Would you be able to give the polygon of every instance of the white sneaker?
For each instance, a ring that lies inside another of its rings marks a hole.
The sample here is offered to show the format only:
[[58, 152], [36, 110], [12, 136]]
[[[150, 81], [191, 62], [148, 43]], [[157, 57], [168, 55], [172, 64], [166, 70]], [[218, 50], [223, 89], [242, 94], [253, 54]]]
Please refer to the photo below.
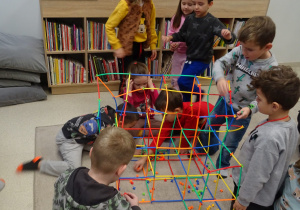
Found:
[[223, 178], [227, 178], [228, 176], [228, 171], [226, 170], [220, 170], [220, 174]]

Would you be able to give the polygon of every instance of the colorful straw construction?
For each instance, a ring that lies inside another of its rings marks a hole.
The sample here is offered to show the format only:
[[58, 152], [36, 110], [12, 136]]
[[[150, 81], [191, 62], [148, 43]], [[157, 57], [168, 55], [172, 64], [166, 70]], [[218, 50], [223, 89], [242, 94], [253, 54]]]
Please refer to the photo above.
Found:
[[[209, 155], [209, 151], [210, 147], [215, 145], [204, 146], [198, 136], [200, 132], [209, 132], [209, 136], [219, 133], [223, 133], [224, 137], [222, 140], [218, 138], [221, 152], [223, 147], [230, 153], [223, 142], [228, 132], [233, 132], [243, 128], [242, 126], [232, 125], [232, 121], [236, 116], [231, 106], [232, 112], [225, 115], [209, 115], [214, 110], [208, 110], [209, 116], [199, 116], [200, 112], [200, 106], [197, 113], [191, 113], [190, 117], [196, 117], [200, 119], [205, 118], [209, 126], [209, 130], [203, 130], [204, 125], [199, 126], [199, 119], [193, 129], [181, 128], [174, 128], [176, 120], [180, 124], [178, 118], [180, 113], [168, 113], [167, 109], [163, 112], [148, 107], [146, 102], [146, 111], [138, 114], [145, 114], [145, 127], [138, 129], [143, 131], [141, 136], [133, 137], [143, 142], [137, 148], [145, 152], [140, 155], [135, 155], [132, 161], [136, 161], [141, 157], [147, 157], [147, 162], [142, 171], [144, 173], [131, 177], [121, 177], [117, 182], [117, 188], [120, 189], [124, 182], [130, 182], [133, 192], [136, 188], [134, 184], [137, 182], [144, 182], [146, 191], [143, 196], [138, 195], [141, 204], [150, 204], [156, 202], [182, 202], [186, 209], [221, 209], [219, 202], [230, 202], [237, 197], [228, 186], [225, 180], [220, 174], [220, 170], [231, 168], [240, 168], [240, 178], [242, 171], [242, 166], [233, 154], [231, 154], [232, 158], [236, 161], [236, 165], [225, 168], [218, 169]], [[159, 91], [166, 90], [168, 98], [168, 91], [174, 91], [193, 95], [198, 94], [201, 100], [201, 94], [206, 96], [209, 103], [209, 96], [218, 96], [218, 94], [210, 94], [212, 79], [208, 77], [193, 76], [195, 81], [192, 83], [198, 85], [201, 89], [200, 78], [210, 80], [210, 84], [208, 89], [208, 93], [194, 92], [184, 92], [175, 90], [168, 90], [168, 86], [164, 75], [138, 75], [141, 76], [154, 76], [161, 77], [160, 86], [156, 88]], [[99, 85], [100, 83], [106, 87], [107, 91], [109, 91], [115, 102], [115, 109], [118, 106], [116, 98], [125, 98], [123, 110], [116, 110], [125, 117], [126, 112], [128, 92], [128, 87], [126, 93], [115, 96], [100, 78], [101, 75], [97, 75], [98, 93], [98, 107], [101, 108], [101, 97]], [[149, 149], [154, 149], [149, 146], [154, 137], [151, 131], [159, 130], [157, 139], [165, 137], [160, 134], [163, 129], [171, 129], [171, 134], [161, 147], [157, 147], [157, 140], [156, 143], [155, 152], [152, 156], [148, 154]], [[220, 125], [223, 129], [218, 131], [214, 130], [210, 119], [217, 117], [226, 117], [226, 125]], [[151, 128], [149, 119], [150, 115], [162, 115], [162, 122], [160, 128]], [[164, 196], [158, 193], [162, 186], [170, 188], [170, 194], [174, 195], [174, 200], [164, 200]], [[167, 114], [176, 114], [172, 128], [162, 128]], [[119, 121], [115, 118], [116, 126], [123, 127], [124, 123], [124, 118]], [[182, 167], [180, 172], [174, 171], [174, 166], [172, 167], [175, 163]], [[181, 148], [182, 141], [188, 141], [189, 147]], [[230, 194], [230, 198], [224, 198], [223, 193], [226, 189]], [[198, 153], [196, 149], [203, 148], [206, 153]], [[182, 149], [188, 150], [188, 154], [179, 154]], [[170, 172], [163, 174], [159, 174], [162, 166], [164, 172], [168, 170]], [[193, 135], [187, 136], [186, 131], [194, 131]], [[124, 76], [132, 77], [130, 73], [120, 73]], [[179, 147], [174, 143], [175, 139], [179, 139]], [[101, 116], [98, 112], [98, 123], [101, 123]], [[215, 107], [222, 103], [226, 103], [225, 99], [220, 101]], [[126, 128], [126, 130], [135, 130], [138, 128]], [[145, 135], [145, 130], [149, 130], [149, 135]], [[202, 147], [196, 147], [198, 141]], [[182, 76], [187, 76], [191, 77], [191, 75], [179, 75]], [[171, 77], [177, 75], [167, 75]], [[230, 178], [226, 181], [232, 181]], [[144, 88], [144, 90], [152, 88]], [[130, 168], [126, 170], [134, 170]], [[229, 94], [232, 94], [230, 89]], [[197, 208], [194, 203], [197, 203]], [[165, 145], [167, 141], [168, 146]]]

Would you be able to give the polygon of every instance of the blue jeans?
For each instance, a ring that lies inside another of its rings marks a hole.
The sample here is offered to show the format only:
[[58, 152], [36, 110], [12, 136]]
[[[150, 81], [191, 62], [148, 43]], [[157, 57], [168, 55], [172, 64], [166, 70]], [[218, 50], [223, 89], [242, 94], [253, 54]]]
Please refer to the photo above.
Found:
[[[219, 166], [219, 162], [220, 154], [216, 162], [216, 167], [221, 168], [230, 166], [230, 161], [231, 157], [230, 154], [235, 152], [247, 129], [251, 120], [250, 115], [245, 119], [236, 120], [236, 118], [228, 117], [228, 130], [237, 130], [240, 126], [244, 126], [244, 128], [238, 130], [233, 132], [228, 132], [226, 137], [224, 141], [225, 146], [229, 149], [229, 153], [223, 145], [222, 149], [221, 160], [221, 166]], [[223, 97], [219, 97], [214, 110], [209, 116], [216, 115], [233, 115], [231, 108], [225, 101]], [[219, 140], [219, 136], [218, 132], [213, 132], [211, 132], [210, 137], [210, 145], [216, 145], [209, 147], [209, 155], [212, 155], [218, 151], [222, 140]], [[221, 125], [226, 122], [225, 117], [210, 117], [210, 124], [208, 120], [204, 130], [209, 130], [209, 125], [213, 125], [215, 126], [211, 126], [211, 130], [219, 131]], [[204, 147], [208, 145], [209, 132], [200, 132], [200, 139]], [[203, 147], [196, 150], [202, 153], [204, 152]], [[202, 147], [198, 141], [197, 147]], [[231, 125], [237, 125], [235, 126], [229, 126]], [[236, 113], [236, 110], [233, 111]]]
[[[186, 61], [186, 63], [185, 63], [182, 71], [182, 75], [189, 75], [200, 76], [205, 70], [210, 65], [199, 61]], [[194, 77], [180, 76], [178, 80], [178, 85], [181, 91], [187, 91], [191, 92], [193, 88], [193, 83]], [[189, 93], [183, 93], [183, 102], [187, 102], [191, 101], [191, 94]], [[193, 92], [199, 92], [199, 88], [197, 85], [197, 81], [196, 79]]]

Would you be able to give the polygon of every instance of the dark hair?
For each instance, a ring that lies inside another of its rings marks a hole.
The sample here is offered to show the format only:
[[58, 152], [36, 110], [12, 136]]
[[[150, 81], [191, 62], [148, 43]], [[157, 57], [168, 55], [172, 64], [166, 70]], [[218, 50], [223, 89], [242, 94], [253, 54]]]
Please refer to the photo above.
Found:
[[271, 18], [267, 16], [255, 16], [251, 18], [250, 18], [240, 30], [238, 34], [238, 39], [242, 42], [252, 41], [256, 44], [260, 46], [262, 48], [268, 44], [268, 43], [272, 43], [274, 39], [276, 31], [276, 27], [275, 24]]
[[[147, 67], [144, 63], [138, 62], [132, 62], [128, 67], [128, 72], [132, 74], [149, 74], [149, 71]], [[131, 75], [131, 79], [135, 79], [134, 78], [139, 76], [135, 75]]]
[[173, 88], [168, 88], [168, 90], [161, 90], [161, 91], [157, 98], [155, 102], [155, 105], [156, 109], [160, 111], [165, 110], [167, 103], [167, 97], [168, 99], [168, 105], [167, 110], [169, 111], [173, 111], [177, 108], [183, 108], [183, 102], [181, 94], [178, 92]]
[[[139, 115], [136, 108], [131, 104], [127, 102], [127, 104], [125, 112], [126, 115], [124, 120], [124, 124], [128, 124], [139, 120]], [[117, 112], [118, 120], [120, 116], [121, 117], [123, 116], [121, 116], [124, 112], [123, 108], [124, 104], [125, 103], [120, 103], [122, 104], [118, 105], [116, 112]], [[123, 109], [123, 113], [122, 111]]]
[[183, 14], [182, 10], [181, 9], [181, 4], [182, 0], [180, 0], [175, 14], [174, 16], [173, 23], [172, 27], [175, 29], [179, 28], [179, 27], [181, 23], [181, 18]]
[[282, 65], [274, 66], [269, 69], [271, 70], [260, 72], [259, 76], [253, 78], [251, 84], [255, 89], [259, 88], [266, 97], [268, 103], [276, 102], [280, 104], [283, 110], [290, 110], [298, 102], [300, 95], [300, 80], [297, 76], [297, 74], [293, 71], [291, 67]]

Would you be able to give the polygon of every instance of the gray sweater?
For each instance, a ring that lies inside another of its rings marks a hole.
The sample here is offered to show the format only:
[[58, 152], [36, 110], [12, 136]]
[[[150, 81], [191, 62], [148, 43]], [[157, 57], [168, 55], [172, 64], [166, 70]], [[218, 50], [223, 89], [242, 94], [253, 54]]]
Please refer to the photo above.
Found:
[[[251, 88], [250, 82], [252, 81], [251, 76], [256, 77], [261, 69], [263, 71], [269, 70], [273, 66], [277, 66], [278, 64], [273, 54], [269, 59], [259, 59], [252, 61], [245, 59], [242, 53], [242, 47], [238, 46], [222, 57], [215, 62], [213, 69], [213, 78], [217, 83], [220, 78], [224, 78], [227, 72], [228, 72], [226, 80], [230, 80], [232, 102], [233, 107], [236, 111], [251, 104], [253, 105], [252, 113], [257, 113], [257, 104], [255, 100], [256, 96], [256, 92], [254, 88]], [[229, 105], [229, 94], [226, 94], [226, 100]]]
[[[295, 121], [291, 119], [287, 122], [279, 121], [270, 122], [258, 127], [251, 132], [242, 147], [238, 159], [243, 166], [241, 180], [241, 185], [238, 197], [238, 201], [244, 206], [248, 206], [250, 202], [264, 206], [268, 206], [272, 205], [276, 194], [284, 180], [291, 159], [294, 152], [297, 147], [299, 135]], [[233, 168], [233, 179], [236, 184], [239, 185], [240, 168]], [[263, 120], [260, 124], [264, 123], [267, 120]]]

